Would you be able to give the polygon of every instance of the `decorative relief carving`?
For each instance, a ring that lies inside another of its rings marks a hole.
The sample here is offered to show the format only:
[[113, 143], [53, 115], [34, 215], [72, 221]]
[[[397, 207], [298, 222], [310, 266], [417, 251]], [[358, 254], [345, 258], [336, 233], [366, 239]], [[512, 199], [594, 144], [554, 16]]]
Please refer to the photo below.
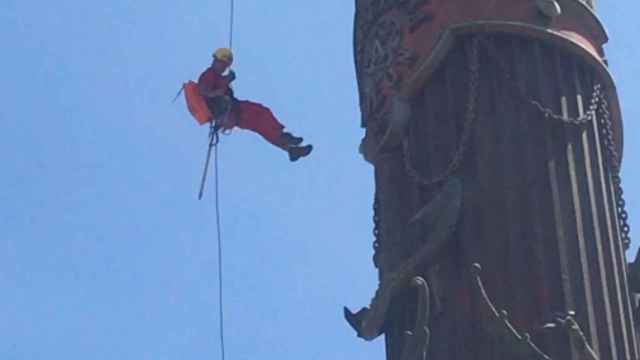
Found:
[[376, 132], [382, 132], [380, 121], [385, 118], [385, 104], [388, 92], [398, 88], [403, 80], [401, 68], [410, 69], [416, 64], [417, 57], [413, 50], [403, 47], [403, 40], [406, 33], [413, 31], [421, 24], [431, 19], [431, 15], [421, 11], [422, 7], [430, 2], [430, 0], [373, 0], [359, 7], [356, 23], [355, 43], [356, 49], [355, 56], [357, 72], [359, 83], [362, 115], [368, 125], [378, 128]]
[[368, 122], [372, 120], [379, 120], [379, 116], [382, 111], [383, 102], [385, 97], [381, 90], [386, 86], [393, 86], [399, 82], [399, 76], [392, 68], [395, 56], [401, 49], [402, 31], [400, 23], [396, 16], [392, 15], [388, 15], [381, 18], [372, 29], [371, 33], [364, 41], [360, 42], [360, 46], [358, 51], [359, 55], [358, 77], [361, 82], [361, 93], [362, 115]]
[[423, 6], [429, 4], [432, 0], [371, 0], [367, 1], [358, 1], [358, 8], [361, 12], [361, 22], [359, 26], [361, 25], [365, 31], [376, 20], [385, 14], [395, 9], [397, 9], [410, 14], [414, 14]]

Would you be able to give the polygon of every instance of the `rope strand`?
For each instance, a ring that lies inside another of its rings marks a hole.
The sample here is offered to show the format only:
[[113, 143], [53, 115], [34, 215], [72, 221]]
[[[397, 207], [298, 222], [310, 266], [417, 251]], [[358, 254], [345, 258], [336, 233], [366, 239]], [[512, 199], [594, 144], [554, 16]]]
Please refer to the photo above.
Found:
[[219, 318], [220, 336], [221, 356], [222, 360], [225, 360], [224, 322], [223, 301], [223, 289], [222, 258], [223, 260], [222, 251], [221, 228], [220, 220], [219, 201], [219, 194], [218, 163], [218, 149], [216, 145], [214, 152], [214, 168], [215, 176], [214, 174], [215, 186], [215, 202], [216, 222], [218, 246], [218, 270], [219, 292]]
[[[215, 200], [216, 225], [217, 229], [218, 255], [218, 270], [219, 292], [219, 325], [220, 339], [221, 359], [225, 360], [225, 349], [224, 326], [223, 290], [223, 255], [220, 214], [219, 197], [219, 159], [217, 146], [215, 146], [214, 153], [214, 164]], [[230, 0], [229, 39], [229, 49], [233, 49], [234, 16], [235, 10], [235, 0]], [[231, 109], [229, 108], [225, 117], [225, 121], [228, 116]]]
[[230, 11], [229, 32], [229, 48], [232, 49], [233, 47], [233, 36], [234, 22], [235, 2], [234, 0], [230, 0]]

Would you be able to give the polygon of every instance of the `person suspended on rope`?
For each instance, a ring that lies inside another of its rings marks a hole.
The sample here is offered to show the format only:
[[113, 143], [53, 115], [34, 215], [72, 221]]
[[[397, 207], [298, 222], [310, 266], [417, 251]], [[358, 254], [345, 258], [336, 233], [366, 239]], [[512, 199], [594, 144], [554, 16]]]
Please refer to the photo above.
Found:
[[[208, 121], [213, 121], [217, 129], [230, 129], [237, 127], [255, 132], [272, 144], [288, 153], [290, 161], [295, 161], [310, 154], [313, 149], [312, 145], [301, 145], [304, 141], [302, 137], [295, 136], [289, 132], [284, 131], [285, 126], [278, 121], [270, 109], [258, 103], [236, 99], [230, 85], [236, 78], [235, 72], [229, 69], [233, 61], [233, 52], [227, 48], [218, 48], [212, 55], [212, 63], [200, 76], [197, 83], [197, 89], [211, 114]], [[228, 69], [228, 73], [223, 75]]]

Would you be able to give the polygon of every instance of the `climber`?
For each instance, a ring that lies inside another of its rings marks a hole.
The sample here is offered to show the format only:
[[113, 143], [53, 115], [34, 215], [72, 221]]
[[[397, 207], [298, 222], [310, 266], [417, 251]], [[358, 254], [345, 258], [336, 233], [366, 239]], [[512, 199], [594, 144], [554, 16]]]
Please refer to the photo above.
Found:
[[[273, 145], [288, 152], [290, 161], [295, 161], [310, 154], [313, 149], [312, 145], [300, 146], [304, 139], [284, 131], [284, 126], [275, 118], [270, 109], [260, 104], [244, 100], [237, 100], [234, 96], [233, 91], [229, 85], [236, 79], [235, 71], [229, 69], [233, 61], [233, 54], [231, 50], [226, 48], [219, 48], [214, 52], [211, 66], [202, 73], [198, 80], [197, 87], [212, 115], [209, 121], [214, 121], [216, 128], [229, 129], [236, 127], [253, 131], [259, 134]], [[227, 75], [222, 75], [228, 70]]]

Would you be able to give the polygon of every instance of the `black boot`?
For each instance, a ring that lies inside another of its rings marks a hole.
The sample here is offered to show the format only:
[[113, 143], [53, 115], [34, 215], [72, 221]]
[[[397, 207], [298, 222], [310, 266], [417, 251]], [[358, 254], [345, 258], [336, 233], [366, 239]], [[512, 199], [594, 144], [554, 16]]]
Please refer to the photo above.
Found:
[[281, 136], [282, 141], [288, 146], [296, 146], [301, 144], [304, 140], [302, 137], [299, 137], [295, 136], [288, 132], [283, 132]]
[[308, 156], [311, 152], [313, 150], [313, 146], [311, 145], [307, 145], [305, 146], [293, 146], [288, 148], [288, 152], [290, 161], [294, 162], [298, 160], [299, 158]]

